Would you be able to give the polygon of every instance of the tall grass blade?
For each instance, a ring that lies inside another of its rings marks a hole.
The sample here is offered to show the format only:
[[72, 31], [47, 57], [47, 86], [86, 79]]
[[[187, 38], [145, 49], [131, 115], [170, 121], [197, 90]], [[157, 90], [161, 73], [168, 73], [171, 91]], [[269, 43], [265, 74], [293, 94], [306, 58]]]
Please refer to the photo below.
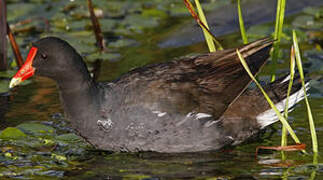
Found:
[[212, 37], [213, 43], [214, 41], [219, 50], [223, 50], [223, 47], [222, 46], [212, 33], [209, 30], [209, 29], [202, 21], [195, 11], [193, 6], [190, 1], [191, 0], [184, 0], [184, 3], [187, 8], [192, 16], [197, 22], [203, 30], [204, 33], [206, 31], [208, 35]]
[[239, 20], [240, 30], [244, 45], [245, 44], [249, 43], [248, 42], [248, 41], [245, 29], [243, 18], [241, 9], [240, 0], [237, 1], [238, 5], [238, 12]]
[[277, 0], [276, 18], [275, 24], [275, 28], [274, 37], [276, 41], [276, 42], [280, 42], [281, 38], [282, 31], [283, 27], [284, 18], [285, 8], [286, 0]]
[[289, 133], [293, 139], [297, 144], [300, 144], [300, 141], [289, 124], [280, 112], [276, 107], [267, 94], [259, 83], [253, 75], [250, 70], [246, 62], [240, 53], [238, 49], [236, 51], [241, 62], [246, 71], [250, 77], [255, 83], [261, 91], [269, 104], [271, 107], [276, 113], [278, 117], [281, 122], [286, 128]]
[[[211, 34], [210, 36], [209, 33], [203, 28], [204, 37], [205, 37], [208, 47], [210, 52], [215, 52], [216, 50]], [[199, 0], [195, 0], [195, 3], [197, 8], [198, 14], [202, 22], [207, 28], [208, 30], [209, 28], [209, 27], [205, 16], [202, 8], [200, 4]]]
[[318, 152], [318, 145], [317, 138], [314, 121], [313, 118], [309, 102], [307, 97], [305, 84], [304, 79], [304, 75], [303, 71], [302, 64], [299, 47], [298, 45], [298, 41], [297, 39], [295, 30], [293, 30], [293, 45], [295, 49], [296, 62], [300, 76], [304, 92], [305, 96], [305, 101], [307, 109], [309, 123], [311, 134], [312, 140], [312, 144], [313, 152], [316, 153]]
[[279, 52], [279, 47], [281, 39], [283, 26], [285, 9], [286, 0], [277, 0], [276, 19], [275, 24], [275, 28], [274, 37], [275, 41], [273, 45], [272, 61], [273, 63], [273, 73], [271, 81], [273, 82], [275, 79], [275, 73], [277, 65], [278, 58]]
[[[290, 78], [288, 88], [286, 100], [284, 112], [284, 116], [286, 120], [287, 118], [288, 120], [289, 98], [293, 83], [295, 71], [295, 55], [294, 48], [292, 45], [291, 49], [290, 60]], [[282, 129], [282, 133], [281, 146], [286, 146], [287, 144], [287, 131], [285, 127], [283, 125]]]

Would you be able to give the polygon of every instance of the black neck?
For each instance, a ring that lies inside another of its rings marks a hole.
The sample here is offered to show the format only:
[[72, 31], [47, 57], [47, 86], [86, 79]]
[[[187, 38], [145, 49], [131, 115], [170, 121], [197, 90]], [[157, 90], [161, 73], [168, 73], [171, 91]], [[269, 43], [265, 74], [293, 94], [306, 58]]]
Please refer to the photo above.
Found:
[[83, 74], [78, 76], [73, 76], [78, 78], [76, 79], [67, 80], [61, 81], [57, 81], [60, 92], [60, 96], [61, 100], [65, 113], [66, 118], [70, 120], [73, 127], [83, 134], [83, 136], [91, 137], [92, 133], [95, 132], [96, 124], [96, 120], [100, 117], [97, 117], [99, 113], [100, 103], [100, 94], [99, 89], [94, 81], [90, 78], [88, 74], [86, 75]]

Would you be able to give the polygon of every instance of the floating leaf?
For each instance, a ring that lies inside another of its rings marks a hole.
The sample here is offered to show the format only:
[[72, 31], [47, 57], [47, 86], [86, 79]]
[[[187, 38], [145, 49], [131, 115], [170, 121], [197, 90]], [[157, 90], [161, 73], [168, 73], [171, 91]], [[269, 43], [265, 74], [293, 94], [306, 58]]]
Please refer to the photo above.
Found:
[[24, 132], [28, 134], [35, 135], [35, 136], [42, 135], [53, 134], [55, 133], [55, 129], [49, 126], [37, 123], [24, 123], [17, 126], [17, 128], [18, 128]]
[[73, 21], [69, 21], [67, 24], [68, 29], [72, 31], [75, 31], [86, 30], [86, 26], [87, 27], [91, 25], [91, 22], [87, 19], [81, 19], [83, 20]]
[[18, 129], [13, 127], [9, 127], [7, 128], [2, 131], [1, 130], [0, 137], [2, 139], [16, 139], [23, 138], [27, 136], [25, 133]]
[[323, 21], [322, 19], [318, 21], [315, 20], [313, 16], [309, 15], [302, 15], [304, 16], [299, 16], [293, 20], [295, 21], [292, 22], [292, 26], [293, 25], [300, 28], [309, 29], [315, 29], [319, 30], [323, 28]]
[[24, 2], [22, 3], [7, 4], [7, 21], [13, 21], [19, 19], [21, 19], [21, 17], [27, 17], [27, 15], [30, 15], [37, 7], [36, 5], [31, 3]]
[[169, 9], [170, 16], [179, 17], [188, 16], [190, 15], [188, 11], [187, 12], [187, 8], [184, 8], [186, 7], [182, 5], [184, 4], [174, 4], [176, 3], [172, 4], [170, 8]]
[[59, 161], [64, 161], [68, 159], [65, 157], [66, 156], [55, 154], [56, 153], [52, 153], [51, 158], [55, 159]]
[[117, 21], [113, 19], [101, 19], [99, 20], [102, 32], [106, 32], [113, 31], [117, 24]]
[[138, 44], [135, 40], [129, 39], [120, 39], [114, 42], [109, 43], [108, 47], [113, 48], [118, 48], [125, 47], [134, 46]]
[[304, 9], [304, 13], [315, 16], [317, 18], [323, 17], [323, 7], [308, 7]]
[[145, 28], [152, 28], [158, 26], [159, 24], [158, 20], [155, 18], [148, 17], [142, 16], [138, 14], [132, 14], [134, 15], [130, 15], [125, 18], [124, 21], [121, 22], [121, 25], [123, 25], [123, 27], [128, 29], [132, 31], [137, 33], [141, 33]]
[[56, 137], [57, 140], [66, 141], [73, 141], [73, 142], [77, 141], [81, 141], [82, 139], [78, 136], [77, 135], [72, 133], [67, 133], [69, 134], [63, 134]]
[[155, 17], [159, 19], [163, 19], [168, 17], [168, 15], [163, 11], [156, 9], [144, 9], [142, 13], [142, 16], [151, 17]]
[[9, 90], [9, 80], [1, 80], [0, 83], [0, 93], [8, 92]]

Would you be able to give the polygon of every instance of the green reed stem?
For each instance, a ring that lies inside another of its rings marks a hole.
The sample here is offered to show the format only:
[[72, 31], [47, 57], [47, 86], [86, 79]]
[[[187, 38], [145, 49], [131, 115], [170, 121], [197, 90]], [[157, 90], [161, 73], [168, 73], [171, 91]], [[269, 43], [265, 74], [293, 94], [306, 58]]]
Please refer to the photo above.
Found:
[[318, 162], [319, 164], [318, 159], [318, 153], [314, 152], [313, 155], [313, 164], [315, 167], [316, 168], [312, 170], [309, 180], [315, 180], [316, 178], [317, 170], [318, 172], [319, 167]]
[[245, 44], [249, 43], [248, 42], [248, 41], [245, 29], [243, 18], [240, 4], [240, 0], [237, 0], [238, 6], [238, 10], [239, 20], [240, 30], [244, 45]]
[[273, 63], [273, 74], [271, 79], [272, 83], [275, 79], [275, 73], [277, 66], [278, 57], [279, 51], [279, 46], [282, 34], [283, 25], [284, 19], [285, 8], [286, 0], [277, 0], [276, 19], [275, 26], [274, 39], [275, 41], [273, 45], [272, 61]]
[[[213, 40], [212, 36], [203, 28], [202, 27], [204, 35], [205, 38], [210, 52], [215, 52], [216, 50]], [[202, 22], [207, 28], [208, 30], [209, 28], [209, 27], [205, 16], [201, 5], [200, 4], [199, 0], [195, 0], [195, 3], [197, 8], [198, 14]]]
[[[210, 32], [208, 27], [203, 23], [200, 17], [195, 11], [193, 6], [190, 1], [191, 0], [184, 0], [184, 3], [187, 8], [192, 16], [197, 22], [203, 30], [203, 32], [207, 32], [208, 36], [212, 37], [213, 43], [215, 43], [217, 47], [219, 50], [223, 50], [223, 47], [222, 46], [212, 33]], [[205, 18], [204, 14], [203, 15]], [[206, 20], [205, 21], [206, 23]]]
[[[295, 55], [294, 48], [292, 45], [291, 49], [290, 60], [290, 78], [288, 88], [286, 100], [284, 112], [284, 116], [286, 120], [287, 118], [288, 120], [289, 98], [293, 83], [295, 71]], [[282, 129], [282, 133], [281, 146], [286, 146], [287, 144], [287, 131], [285, 127], [283, 125]]]
[[301, 57], [297, 39], [295, 30], [293, 30], [293, 45], [295, 49], [295, 51], [296, 61], [302, 84], [304, 92], [305, 98], [305, 102], [306, 104], [308, 117], [311, 134], [312, 140], [312, 144], [313, 152], [316, 153], [318, 152], [318, 145], [317, 138], [314, 121], [313, 118], [309, 102], [307, 97], [305, 84], [304, 79], [304, 75], [302, 65]]

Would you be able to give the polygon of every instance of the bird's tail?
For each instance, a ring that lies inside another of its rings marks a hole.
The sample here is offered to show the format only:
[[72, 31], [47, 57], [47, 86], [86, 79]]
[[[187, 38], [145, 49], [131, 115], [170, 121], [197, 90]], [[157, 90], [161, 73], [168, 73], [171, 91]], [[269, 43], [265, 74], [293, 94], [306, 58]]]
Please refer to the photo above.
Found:
[[[272, 83], [271, 83], [264, 87], [266, 91], [270, 98], [281, 113], [284, 112], [286, 101], [287, 103], [287, 93], [290, 77], [291, 76], [287, 75], [278, 79]], [[305, 95], [304, 89], [302, 88], [302, 84], [300, 79], [298, 75], [297, 77], [295, 77], [288, 101], [288, 110], [289, 112], [293, 110], [296, 104], [303, 99], [304, 99]], [[278, 121], [279, 119], [274, 110], [270, 108], [270, 109], [263, 112], [258, 115], [256, 119], [257, 119], [258, 124], [260, 124], [262, 129], [263, 128], [273, 123]], [[308, 91], [310, 87], [308, 79], [305, 83], [305, 90]]]

